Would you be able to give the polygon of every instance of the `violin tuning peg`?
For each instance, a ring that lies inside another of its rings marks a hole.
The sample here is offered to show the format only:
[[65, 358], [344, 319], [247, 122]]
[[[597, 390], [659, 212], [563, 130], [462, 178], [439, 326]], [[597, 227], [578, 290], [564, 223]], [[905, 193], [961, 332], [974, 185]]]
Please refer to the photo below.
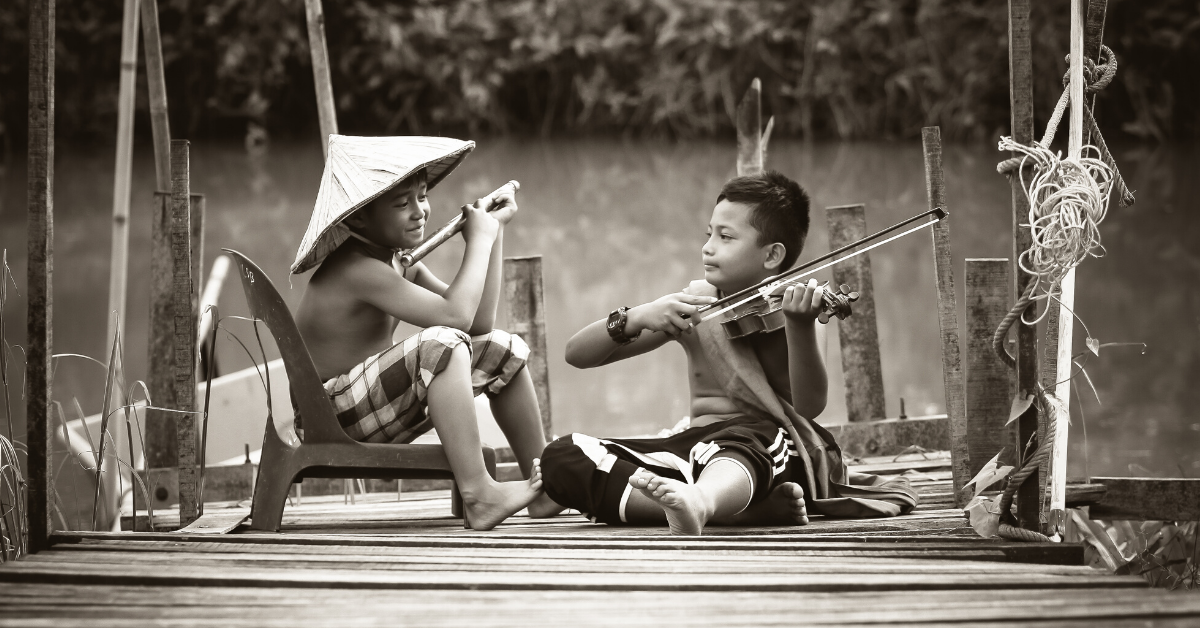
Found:
[[846, 294], [850, 294], [850, 287], [846, 284], [840, 284], [839, 286], [839, 290], [841, 294], [846, 295]]
[[860, 298], [860, 294], [857, 292], [851, 292], [846, 295], [846, 298], [850, 301], [856, 301]]
[[822, 311], [818, 316], [818, 321], [822, 324], [827, 324], [830, 319], [829, 313]]

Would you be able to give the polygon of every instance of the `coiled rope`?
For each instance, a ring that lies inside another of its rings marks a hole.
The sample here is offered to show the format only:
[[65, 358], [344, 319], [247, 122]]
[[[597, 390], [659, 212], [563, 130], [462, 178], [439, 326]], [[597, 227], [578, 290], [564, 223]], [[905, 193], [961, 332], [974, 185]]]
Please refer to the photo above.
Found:
[[[992, 341], [993, 351], [1012, 369], [1017, 363], [1004, 346], [1008, 332], [1019, 316], [1025, 325], [1036, 325], [1049, 311], [1048, 306], [1042, 315], [1031, 321], [1025, 319], [1024, 313], [1035, 301], [1053, 298], [1059, 291], [1063, 277], [1087, 257], [1103, 255], [1098, 226], [1103, 221], [1112, 191], [1116, 190], [1121, 207], [1132, 205], [1135, 199], [1126, 186], [1086, 104], [1083, 108], [1085, 128], [1097, 145], [1084, 145], [1079, 160], [1065, 159], [1048, 149], [1070, 101], [1069, 89], [1064, 89], [1041, 141], [1026, 146], [1003, 136], [998, 148], [1020, 154], [997, 164], [997, 171], [1010, 177], [1016, 174], [1029, 199], [1028, 225], [1031, 232], [1032, 245], [1017, 258], [1020, 268], [1034, 278], [997, 328]], [[1017, 472], [1009, 476], [999, 503], [1001, 522], [997, 533], [1003, 538], [1021, 541], [1050, 541], [1045, 535], [1012, 525], [1011, 505], [1016, 491], [1046, 460], [1053, 450], [1057, 420], [1056, 413], [1050, 412], [1045, 438]], [[1085, 94], [1094, 94], [1111, 83], [1117, 68], [1116, 57], [1108, 47], [1101, 46], [1100, 63], [1084, 59]], [[1045, 391], [1039, 385], [1038, 400], [1044, 410], [1048, 404]], [[1069, 73], [1064, 78], [1064, 88], [1069, 87]], [[1026, 179], [1027, 165], [1033, 171]]]

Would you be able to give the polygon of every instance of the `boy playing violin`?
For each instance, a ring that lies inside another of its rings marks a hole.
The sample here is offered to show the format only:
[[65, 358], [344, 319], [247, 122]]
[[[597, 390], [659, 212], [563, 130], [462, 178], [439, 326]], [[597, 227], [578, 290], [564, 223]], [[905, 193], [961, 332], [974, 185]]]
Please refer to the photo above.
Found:
[[542, 454], [546, 494], [557, 503], [580, 510], [595, 521], [613, 524], [667, 524], [673, 534], [699, 535], [706, 525], [807, 525], [809, 510], [839, 516], [894, 515], [915, 504], [915, 496], [905, 486], [883, 485], [870, 475], [855, 478], [877, 487], [850, 487], [840, 453], [830, 434], [813, 420], [825, 409], [828, 383], [814, 323], [822, 308], [822, 289], [814, 281], [787, 288], [783, 295], [784, 329], [730, 341], [715, 321], [699, 325], [699, 307], [759, 283], [792, 267], [804, 246], [809, 224], [809, 198], [796, 182], [774, 171], [736, 178], [724, 184], [712, 213], [701, 254], [705, 277], [684, 290], [632, 308], [621, 307], [581, 330], [567, 343], [566, 361], [579, 368], [593, 368], [642, 354], [676, 341], [687, 353], [692, 417], [689, 429], [662, 439], [601, 439], [574, 433], [551, 443]]
[[[426, 193], [449, 174], [473, 148], [475, 143], [441, 138], [372, 138], [331, 135], [327, 163], [314, 214], [291, 271], [297, 274], [315, 266], [295, 319], [343, 429], [356, 441], [406, 444], [431, 428], [438, 433], [463, 499], [466, 520], [473, 529], [488, 530], [527, 505], [532, 516], [549, 516], [562, 510], [543, 496], [538, 457], [545, 445], [536, 395], [525, 365], [529, 350], [521, 338], [493, 328], [500, 287], [504, 227], [519, 209], [511, 192], [464, 206], [466, 250], [456, 277], [447, 285], [420, 262], [405, 270], [395, 263], [396, 253], [421, 243], [430, 211]], [[487, 393], [497, 422], [512, 446], [526, 481], [496, 483], [484, 468], [473, 397]], [[398, 344], [391, 340], [400, 320], [423, 328]]]

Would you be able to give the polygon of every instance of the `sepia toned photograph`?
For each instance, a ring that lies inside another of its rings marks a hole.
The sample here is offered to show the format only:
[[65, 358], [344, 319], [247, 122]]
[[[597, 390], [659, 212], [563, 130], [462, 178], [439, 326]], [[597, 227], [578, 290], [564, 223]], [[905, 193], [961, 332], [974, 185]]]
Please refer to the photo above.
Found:
[[0, 627], [801, 626], [843, 625], [1200, 626], [1200, 2], [1180, 0], [4, 0], [0, 19]]

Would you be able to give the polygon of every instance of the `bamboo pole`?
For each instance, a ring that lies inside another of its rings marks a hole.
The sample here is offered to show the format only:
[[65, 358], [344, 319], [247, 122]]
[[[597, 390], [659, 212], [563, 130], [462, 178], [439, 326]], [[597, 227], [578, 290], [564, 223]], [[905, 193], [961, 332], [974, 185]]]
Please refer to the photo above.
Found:
[[52, 404], [52, 377], [51, 373], [53, 302], [52, 278], [53, 266], [53, 202], [55, 61], [55, 0], [30, 0], [29, 7], [29, 101], [27, 195], [28, 210], [27, 325], [25, 389], [26, 406], [28, 491], [27, 495], [29, 551], [34, 553], [48, 548], [53, 504], [50, 421]]
[[156, 0], [140, 0], [142, 12], [142, 26], [149, 98], [156, 171], [156, 190], [166, 192], [171, 191], [170, 148], [170, 133], [163, 57]]
[[[1059, 300], [1058, 334], [1055, 395], [1060, 403], [1056, 413], [1054, 446], [1051, 453], [1050, 518], [1047, 526], [1052, 534], [1060, 534], [1065, 508], [1066, 462], [1071, 384], [1073, 327], [1074, 319], [1075, 269], [1071, 268], [1063, 278]], [[1068, 160], [1078, 161], [1081, 157], [1083, 137], [1084, 83], [1083, 73], [1085, 8], [1084, 0], [1071, 0], [1070, 43], [1070, 119], [1068, 150]]]
[[336, 110], [332, 88], [321, 0], [305, 0], [306, 17], [307, 27], [317, 100], [323, 155], [327, 156], [329, 135], [338, 133]]
[[[117, 341], [125, 336], [120, 332], [125, 320], [127, 281], [130, 197], [133, 142], [133, 129], [137, 72], [138, 28], [139, 21], [138, 0], [125, 0], [123, 14], [121, 61], [118, 103], [118, 122], [113, 200], [112, 247], [110, 261], [110, 272], [107, 333], [105, 350], [111, 349]], [[117, 355], [123, 355], [123, 351], [118, 346]]]
[[172, 220], [171, 224], [172, 274], [172, 305], [174, 313], [173, 356], [174, 392], [180, 413], [177, 419], [177, 449], [178, 453], [180, 526], [185, 527], [195, 520], [198, 511], [197, 496], [198, 491], [195, 405], [196, 379], [195, 326], [192, 311], [194, 295], [192, 276], [192, 233], [190, 181], [189, 144], [187, 140], [171, 140], [172, 191], [171, 196]]
[[736, 110], [737, 151], [737, 176], [757, 174], [763, 170], [764, 166], [761, 137], [761, 82], [755, 77]]
[[[952, 468], [952, 474], [956, 504], [963, 507], [962, 489], [970, 479], [969, 469], [970, 461], [966, 417], [965, 394], [956, 299], [948, 220], [941, 220], [931, 227], [935, 265], [939, 330], [942, 347], [942, 366], [947, 415], [950, 423]], [[927, 195], [930, 209], [946, 208], [946, 201], [939, 127], [924, 127], [922, 133]]]
[[[1032, 61], [1031, 41], [1029, 22], [1030, 0], [1009, 0], [1009, 78], [1012, 138], [1023, 145], [1032, 142], [1034, 137]], [[1028, 228], [1020, 225], [1028, 221], [1029, 201], [1018, 176], [1010, 177], [1012, 216], [1013, 250], [1010, 275], [1013, 279], [1013, 302], [1026, 291], [1033, 276], [1022, 271], [1016, 260], [1031, 246], [1031, 236]], [[1037, 328], [1023, 324], [1019, 319], [1016, 323], [1016, 364], [1017, 394], [1023, 398], [1036, 393], [1038, 383]], [[1041, 473], [1035, 470], [1018, 491], [1015, 499], [1020, 527], [1040, 531], [1042, 502]], [[1022, 462], [1025, 446], [1035, 436], [1041, 440], [1045, 417], [1040, 415], [1034, 403], [1018, 420], [1016, 442], [1013, 443], [1018, 461]], [[1034, 312], [1028, 312], [1026, 316], [1032, 319]]]
[[[844, 379], [848, 422], [879, 420], [885, 418], [885, 399], [882, 375], [879, 339], [870, 260], [866, 253], [832, 266], [834, 284], [846, 284], [859, 293], [859, 299], [853, 304], [853, 315], [838, 324]], [[826, 208], [830, 250], [837, 250], [861, 239], [867, 235], [865, 205], [857, 204]]]

